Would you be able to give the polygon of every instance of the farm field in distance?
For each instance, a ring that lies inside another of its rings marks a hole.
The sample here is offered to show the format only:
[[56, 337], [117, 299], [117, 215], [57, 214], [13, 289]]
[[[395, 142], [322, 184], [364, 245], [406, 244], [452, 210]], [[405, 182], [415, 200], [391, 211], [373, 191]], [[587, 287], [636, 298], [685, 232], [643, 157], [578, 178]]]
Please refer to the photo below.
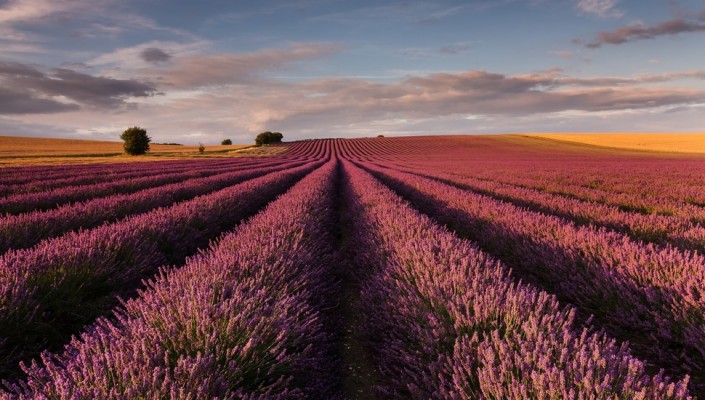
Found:
[[230, 151], [243, 151], [253, 146], [247, 145], [226, 145], [206, 146], [205, 154], [199, 155], [197, 145], [188, 146], [178, 145], [150, 144], [150, 154], [137, 158], [124, 155], [123, 142], [70, 139], [0, 136], [0, 168], [7, 166], [20, 165], [57, 165], [74, 163], [76, 164], [114, 162], [152, 161], [164, 159], [172, 159], [196, 157], [209, 157], [229, 155]]
[[686, 153], [705, 154], [705, 133], [646, 133], [642, 134], [634, 133], [591, 133], [582, 134], [574, 133], [560, 134], [552, 133], [550, 134], [530, 134], [525, 136], [582, 144], [601, 147], [658, 152]]
[[257, 398], [366, 399], [705, 399], [705, 171], [705, 134], [643, 134], [630, 141], [621, 135], [531, 135], [437, 136], [304, 140], [269, 146], [209, 146], [201, 157], [196, 146], [152, 145], [153, 156], [121, 157], [121, 143], [0, 137], [0, 399]]

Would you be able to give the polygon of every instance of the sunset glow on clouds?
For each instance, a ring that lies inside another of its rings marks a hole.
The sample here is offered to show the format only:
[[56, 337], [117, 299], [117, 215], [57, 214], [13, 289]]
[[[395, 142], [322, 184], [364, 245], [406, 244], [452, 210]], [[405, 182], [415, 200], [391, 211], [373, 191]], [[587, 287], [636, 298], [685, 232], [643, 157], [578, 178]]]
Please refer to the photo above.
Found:
[[520, 0], [455, 2], [349, 2], [328, 0], [253, 2], [119, 1], [90, 1], [0, 0], [0, 135], [74, 137], [115, 140], [125, 126], [145, 126], [155, 141], [217, 142], [226, 137], [247, 144], [261, 130], [281, 130], [287, 139], [419, 134], [562, 131], [704, 131], [705, 116], [705, 1], [644, 2], [621, 0]]

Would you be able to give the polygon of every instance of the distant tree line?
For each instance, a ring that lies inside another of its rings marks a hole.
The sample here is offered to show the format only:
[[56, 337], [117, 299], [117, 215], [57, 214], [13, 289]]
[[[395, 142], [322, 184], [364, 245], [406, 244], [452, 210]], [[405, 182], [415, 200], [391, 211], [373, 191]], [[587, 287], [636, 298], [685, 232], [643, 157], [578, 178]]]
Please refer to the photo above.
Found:
[[255, 140], [257, 147], [266, 144], [277, 143], [281, 143], [284, 135], [279, 132], [274, 132], [266, 131], [257, 135]]

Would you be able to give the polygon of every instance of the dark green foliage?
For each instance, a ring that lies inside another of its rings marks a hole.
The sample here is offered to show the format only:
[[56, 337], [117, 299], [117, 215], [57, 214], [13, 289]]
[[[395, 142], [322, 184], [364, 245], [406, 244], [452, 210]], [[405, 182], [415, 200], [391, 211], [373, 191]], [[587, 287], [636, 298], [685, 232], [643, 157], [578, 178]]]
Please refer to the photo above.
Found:
[[126, 153], [130, 155], [141, 155], [146, 153], [150, 148], [149, 144], [151, 140], [145, 129], [136, 126], [127, 129], [119, 136], [124, 142], [124, 148]]
[[378, 137], [376, 138], [384, 138], [384, 135], [380, 134], [376, 136]]
[[199, 145], [198, 150], [200, 154], [203, 154], [205, 151], [205, 146], [201, 143], [199, 143]]
[[221, 143], [221, 145], [232, 145], [232, 140], [230, 139], [224, 139]]
[[284, 135], [279, 132], [274, 132], [266, 131], [257, 135], [255, 141], [257, 146], [260, 146], [264, 144], [277, 143], [281, 143]]

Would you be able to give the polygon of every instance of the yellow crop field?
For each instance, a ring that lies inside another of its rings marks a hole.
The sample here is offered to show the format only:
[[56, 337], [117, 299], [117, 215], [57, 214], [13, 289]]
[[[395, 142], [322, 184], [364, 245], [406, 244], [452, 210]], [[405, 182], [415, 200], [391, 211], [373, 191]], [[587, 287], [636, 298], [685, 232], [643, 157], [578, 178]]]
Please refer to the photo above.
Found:
[[145, 161], [153, 161], [157, 159], [174, 158], [209, 157], [226, 157], [237, 156], [236, 151], [246, 149], [253, 146], [247, 145], [205, 145], [205, 154], [199, 154], [197, 146], [165, 145], [151, 144], [149, 154], [142, 156], [129, 156], [124, 154], [122, 142], [84, 140], [76, 139], [41, 138], [5, 136], [0, 136], [0, 166], [49, 164], [120, 162]]
[[705, 133], [584, 133], [552, 133], [550, 134], [529, 134], [524, 136], [541, 138], [565, 142], [569, 142], [587, 145], [603, 147], [656, 152], [688, 153], [705, 154]]

